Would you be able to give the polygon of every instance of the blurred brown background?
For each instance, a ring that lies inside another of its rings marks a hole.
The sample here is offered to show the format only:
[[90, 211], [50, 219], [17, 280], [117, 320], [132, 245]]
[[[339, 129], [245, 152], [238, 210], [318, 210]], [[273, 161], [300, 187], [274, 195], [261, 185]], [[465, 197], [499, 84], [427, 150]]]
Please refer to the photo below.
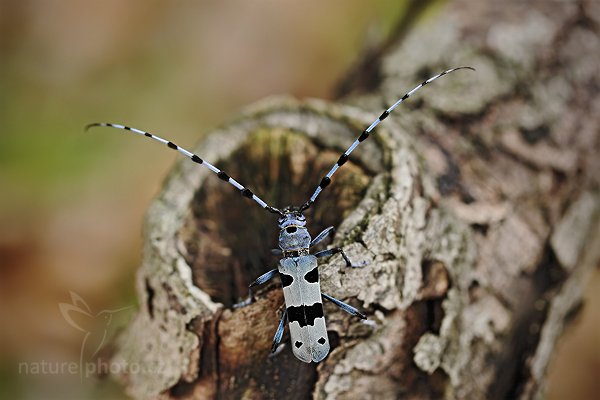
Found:
[[[283, 2], [273, 0], [201, 2], [118, 1], [88, 2], [62, 0], [47, 2], [1, 0], [0, 11], [0, 398], [37, 398], [41, 394], [83, 393], [86, 397], [125, 398], [118, 386], [105, 380], [85, 379], [80, 390], [60, 385], [73, 380], [69, 373], [19, 374], [19, 363], [78, 361], [83, 333], [65, 321], [57, 305], [71, 302], [70, 291], [83, 297], [92, 313], [136, 304], [132, 278], [141, 255], [141, 224], [145, 210], [177, 154], [119, 131], [82, 131], [87, 123], [101, 121], [124, 123], [165, 136], [189, 148], [209, 130], [236, 115], [241, 107], [268, 95], [289, 94], [299, 97], [331, 97], [332, 90], [365, 49], [383, 42], [407, 10], [409, 2], [344, 0]], [[593, 399], [600, 390], [600, 276], [597, 272], [588, 289], [588, 301], [560, 346], [550, 374], [549, 399]], [[420, 16], [418, 24], [435, 24], [436, 13], [443, 12], [443, 2], [433, 2]], [[127, 311], [114, 316], [110, 331], [127, 321]]]

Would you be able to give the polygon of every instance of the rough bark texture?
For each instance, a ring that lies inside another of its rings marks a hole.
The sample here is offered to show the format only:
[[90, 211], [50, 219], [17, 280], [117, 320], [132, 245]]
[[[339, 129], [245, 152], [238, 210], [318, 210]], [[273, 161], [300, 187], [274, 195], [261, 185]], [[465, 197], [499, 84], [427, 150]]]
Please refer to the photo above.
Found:
[[355, 153], [307, 216], [312, 234], [329, 225], [339, 226], [333, 243], [344, 246], [352, 258], [371, 262], [365, 269], [347, 269], [337, 255], [319, 265], [323, 291], [364, 309], [376, 326], [363, 324], [327, 304], [326, 315], [333, 351], [319, 366], [300, 363], [287, 348], [274, 358], [267, 357], [283, 298], [277, 281], [260, 291], [256, 304], [234, 311], [230, 304], [247, 295], [246, 285], [262, 272], [277, 266], [268, 249], [276, 246], [276, 218], [244, 199], [231, 188], [187, 159], [178, 163], [149, 212], [146, 222], [144, 260], [136, 278], [141, 310], [120, 338], [114, 359], [142, 366], [119, 377], [136, 398], [539, 398], [543, 393], [545, 372], [558, 337], [581, 304], [582, 288], [600, 257], [599, 160], [600, 105], [598, 72], [600, 8], [597, 2], [498, 2], [454, 2], [436, 19], [416, 29], [378, 59], [379, 69], [365, 72], [364, 81], [379, 84], [366, 92], [360, 80], [343, 91], [354, 94], [344, 104], [276, 98], [261, 102], [215, 133], [195, 149], [277, 207], [303, 203], [323, 174], [364, 127], [388, 104], [417, 82], [451, 66], [471, 65], [477, 72], [460, 71], [430, 85], [385, 121]]

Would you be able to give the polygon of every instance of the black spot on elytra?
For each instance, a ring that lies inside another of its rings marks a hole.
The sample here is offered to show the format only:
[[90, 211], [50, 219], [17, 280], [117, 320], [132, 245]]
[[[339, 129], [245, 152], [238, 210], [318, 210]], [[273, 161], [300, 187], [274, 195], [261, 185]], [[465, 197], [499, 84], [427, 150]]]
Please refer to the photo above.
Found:
[[318, 268], [319, 267], [315, 267], [315, 268], [304, 275], [304, 278], [307, 282], [312, 283], [316, 283], [319, 281]]
[[309, 325], [314, 327], [314, 322], [316, 318], [323, 317], [323, 308], [322, 303], [315, 303], [308, 306], [291, 306], [287, 308], [288, 313], [288, 317], [289, 323], [296, 321], [302, 327]]
[[280, 273], [280, 278], [282, 283], [282, 287], [286, 287], [290, 286], [293, 282], [293, 277], [289, 275], [282, 273]]
[[326, 340], [324, 337], [321, 337], [317, 342], [322, 345], [325, 344]]
[[299, 341], [296, 341], [295, 343], [295, 347], [298, 348], [300, 348], [301, 347], [303, 343]]

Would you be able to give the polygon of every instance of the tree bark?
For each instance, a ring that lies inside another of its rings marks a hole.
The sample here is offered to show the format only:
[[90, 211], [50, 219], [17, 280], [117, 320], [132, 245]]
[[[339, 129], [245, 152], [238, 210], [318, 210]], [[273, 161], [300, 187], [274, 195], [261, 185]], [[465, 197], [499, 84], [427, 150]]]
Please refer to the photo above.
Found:
[[293, 357], [289, 347], [273, 358], [268, 356], [283, 298], [278, 281], [260, 290], [257, 302], [243, 309], [232, 309], [232, 304], [247, 295], [247, 286], [254, 278], [278, 264], [269, 249], [276, 247], [277, 218], [248, 201], [207, 171], [186, 159], [180, 160], [149, 210], [144, 230], [145, 244], [143, 262], [137, 276], [140, 311], [118, 341], [113, 360], [127, 363], [129, 370], [118, 375], [135, 398], [467, 398], [540, 398], [545, 388], [544, 374], [560, 334], [581, 305], [583, 286], [600, 259], [599, 184], [600, 80], [598, 76], [600, 7], [594, 2], [489, 2], [455, 1], [437, 19], [417, 28], [385, 51], [354, 85], [343, 85], [347, 96], [335, 103], [272, 98], [250, 107], [237, 119], [212, 133], [195, 151], [215, 163], [275, 207], [303, 204], [321, 177], [362, 130], [387, 106], [419, 81], [452, 66], [469, 65], [477, 72], [459, 71], [431, 84], [400, 107], [356, 150], [306, 216], [313, 235], [328, 225], [338, 226], [334, 244], [343, 245], [352, 259], [370, 262], [364, 269], [347, 269], [338, 255], [319, 264], [322, 291], [363, 309], [375, 325], [366, 325], [328, 304], [325, 311], [333, 351], [321, 364], [304, 364]]

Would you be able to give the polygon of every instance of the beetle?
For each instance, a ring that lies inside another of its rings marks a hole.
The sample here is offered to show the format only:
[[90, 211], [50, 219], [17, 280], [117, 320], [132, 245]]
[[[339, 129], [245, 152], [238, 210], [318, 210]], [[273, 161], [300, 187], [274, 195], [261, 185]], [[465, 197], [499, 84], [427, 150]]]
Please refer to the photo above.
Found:
[[260, 276], [249, 285], [250, 293], [249, 298], [233, 307], [242, 307], [251, 304], [254, 300], [252, 288], [265, 283], [277, 275], [280, 277], [286, 306], [282, 314], [274, 337], [271, 352], [275, 353], [282, 339], [286, 321], [288, 321], [293, 353], [300, 360], [307, 363], [322, 361], [328, 354], [330, 348], [323, 309], [322, 298], [326, 299], [352, 315], [365, 320], [366, 316], [354, 307], [320, 291], [317, 258], [340, 254], [348, 267], [363, 267], [366, 263], [353, 263], [340, 247], [328, 249], [311, 254], [310, 249], [322, 241], [332, 233], [333, 227], [327, 228], [312, 239], [306, 226], [306, 219], [303, 213], [314, 204], [319, 194], [331, 183], [331, 179], [335, 172], [347, 162], [352, 151], [369, 137], [375, 127], [386, 118], [397, 107], [422, 87], [445, 75], [460, 69], [475, 70], [470, 67], [457, 67], [442, 72], [424, 81], [408, 92], [394, 104], [388, 108], [370, 125], [361, 134], [342, 155], [320, 182], [310, 198], [301, 207], [290, 206], [281, 210], [269, 205], [250, 190], [215, 166], [189, 151], [169, 141], [145, 131], [119, 124], [109, 123], [93, 123], [86, 126], [86, 130], [93, 127], [109, 127], [126, 130], [148, 137], [164, 144], [188, 157], [194, 162], [209, 169], [221, 179], [235, 187], [241, 195], [252, 200], [264, 209], [279, 216], [279, 248], [274, 252], [282, 256], [277, 268], [271, 270]]

